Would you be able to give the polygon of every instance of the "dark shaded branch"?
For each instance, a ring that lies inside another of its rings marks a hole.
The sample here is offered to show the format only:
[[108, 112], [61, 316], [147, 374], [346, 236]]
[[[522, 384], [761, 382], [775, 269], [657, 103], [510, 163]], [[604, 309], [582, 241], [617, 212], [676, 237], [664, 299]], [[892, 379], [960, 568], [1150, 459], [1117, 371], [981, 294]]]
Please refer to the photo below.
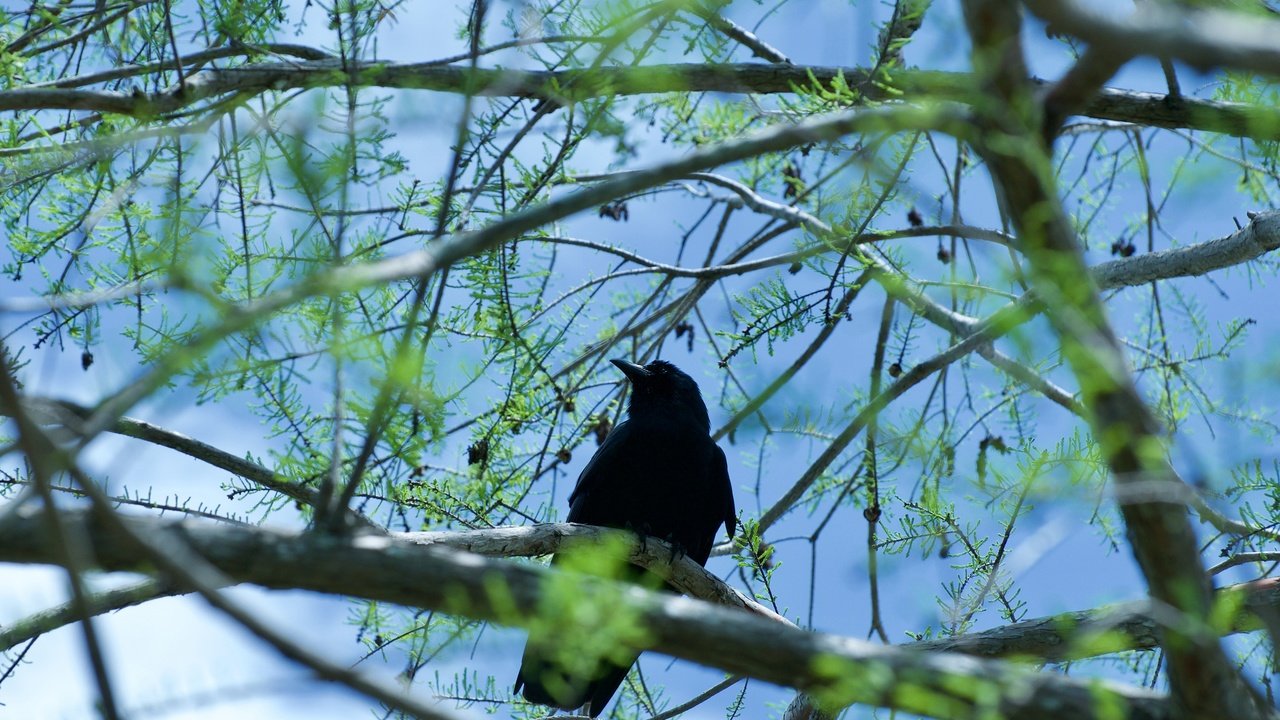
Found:
[[[159, 427], [148, 422], [128, 417], [121, 417], [108, 431], [168, 448], [226, 471], [290, 498], [299, 503], [314, 507], [319, 495], [314, 489], [282, 479], [270, 469], [178, 432]], [[74, 439], [80, 435], [79, 426], [90, 417], [92, 411], [88, 408], [66, 401], [43, 398], [23, 397], [22, 401], [27, 412], [39, 423], [63, 427]], [[370, 520], [349, 509], [348, 518], [365, 528], [375, 527]], [[11, 411], [0, 402], [0, 416], [11, 416]]]
[[[877, 415], [895, 399], [928, 377], [991, 342], [993, 338], [1006, 332], [1028, 316], [1022, 303], [1011, 303], [984, 321], [960, 333], [960, 338], [956, 343], [925, 361], [913, 366], [899, 377], [885, 390], [869, 400], [858, 412], [847, 426], [836, 436], [784, 494], [761, 515], [758, 528], [762, 532], [774, 524], [798, 503], [823, 473], [844, 451], [848, 446]], [[722, 547], [713, 548], [713, 555], [722, 553]]]
[[1242, 565], [1256, 563], [1271, 563], [1280, 562], [1280, 553], [1274, 552], [1247, 552], [1233, 555], [1226, 560], [1211, 567], [1207, 572], [1211, 575], [1216, 575], [1228, 569]]
[[[263, 45], [248, 46], [243, 44], [199, 51], [181, 57], [182, 66], [194, 67], [214, 60], [246, 56], [255, 57], [276, 55], [281, 56], [291, 56], [311, 61], [330, 60], [334, 58], [331, 54], [308, 46], [283, 43], [272, 43]], [[157, 62], [138, 65], [127, 65], [85, 75], [80, 75], [38, 84], [30, 87], [72, 88], [101, 83], [168, 70], [175, 67], [172, 62]]]
[[[564, 103], [596, 97], [675, 92], [710, 92], [771, 94], [795, 92], [796, 88], [815, 87], [830, 89], [838, 77], [863, 96], [875, 100], [950, 100], [978, 104], [985, 99], [973, 89], [973, 77], [963, 73], [897, 69], [873, 83], [868, 70], [854, 67], [798, 66], [783, 64], [680, 64], [556, 71], [526, 71], [383, 62], [349, 63], [350, 70], [344, 70], [338, 60], [251, 64], [234, 68], [206, 69], [189, 76], [183, 86], [152, 93], [36, 87], [0, 91], [0, 111], [79, 110], [151, 118], [184, 109], [192, 104], [230, 94], [252, 95], [285, 90], [355, 86], [425, 90], [493, 97], [525, 97]], [[1209, 101], [1185, 97], [1178, 103], [1167, 103], [1164, 95], [1104, 88], [1078, 113], [1098, 119], [1133, 123], [1153, 127], [1195, 129], [1263, 139], [1280, 139], [1280, 107]]]
[[1044, 114], [1041, 131], [1046, 145], [1052, 146], [1053, 141], [1060, 132], [1068, 117], [1087, 107], [1104, 85], [1131, 56], [1119, 49], [1108, 46], [1091, 46], [1062, 78], [1046, 90], [1043, 98]]
[[1136, 12], [1121, 14], [1110, 8], [1105, 11], [1089, 7], [1074, 0], [1024, 0], [1024, 4], [1056, 31], [1078, 37], [1094, 45], [1101, 45], [1127, 53], [1149, 55], [1163, 59], [1178, 59], [1200, 69], [1223, 66], [1280, 77], [1280, 45], [1275, 41], [1280, 35], [1280, 21], [1267, 16], [1217, 9], [1191, 9], [1184, 5], [1153, 2], [1141, 4]]
[[[178, 432], [165, 429], [144, 421], [123, 416], [109, 431], [168, 448], [234, 474], [308, 505], [314, 505], [316, 494], [314, 490], [281, 480], [270, 469]], [[71, 402], [43, 398], [23, 397], [22, 402], [27, 412], [41, 424], [64, 427], [73, 437], [78, 434], [78, 426], [91, 415], [91, 409]], [[0, 405], [0, 415], [11, 415], [10, 409]]]
[[973, 62], [993, 100], [978, 117], [981, 137], [976, 144], [998, 185], [1022, 243], [1035, 289], [1080, 385], [1083, 404], [1088, 410], [1092, 431], [1121, 493], [1137, 482], [1150, 489], [1154, 498], [1120, 503], [1131, 547], [1154, 601], [1172, 617], [1162, 624], [1159, 635], [1173, 697], [1180, 713], [1190, 717], [1248, 718], [1269, 715], [1208, 629], [1213, 598], [1186, 506], [1160, 497], [1163, 493], [1175, 493], [1184, 485], [1169, 466], [1163, 447], [1163, 432], [1136, 387], [1095, 285], [1091, 282], [1078, 239], [1059, 202], [1036, 105], [1021, 58], [1019, 7], [1014, 0], [965, 0], [965, 20], [974, 43]]

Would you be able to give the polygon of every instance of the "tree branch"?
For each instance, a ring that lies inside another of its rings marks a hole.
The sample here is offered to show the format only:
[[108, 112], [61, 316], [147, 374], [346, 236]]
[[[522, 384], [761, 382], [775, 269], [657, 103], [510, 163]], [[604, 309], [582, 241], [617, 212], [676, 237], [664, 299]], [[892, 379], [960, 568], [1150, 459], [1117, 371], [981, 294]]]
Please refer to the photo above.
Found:
[[[32, 86], [0, 92], [0, 111], [77, 110], [150, 118], [178, 111], [200, 101], [229, 94], [255, 95], [267, 92], [316, 88], [363, 86], [472, 94], [491, 97], [525, 97], [564, 103], [596, 97], [675, 92], [706, 92], [774, 94], [795, 92], [798, 87], [832, 88], [837, 79], [872, 100], [908, 100], [919, 97], [979, 104], [984, 99], [973, 90], [973, 77], [963, 73], [897, 69], [873, 82], [869, 71], [861, 68], [746, 63], [717, 65], [679, 64], [583, 70], [529, 71], [442, 66], [432, 63], [397, 63], [373, 61], [349, 64], [349, 73], [338, 60], [251, 64], [233, 68], [205, 69], [187, 78], [185, 85], [149, 94]], [[1261, 139], [1280, 139], [1280, 107], [1185, 98], [1177, 104], [1166, 103], [1164, 95], [1104, 87], [1079, 113], [1096, 119], [1134, 123], [1152, 127], [1193, 129]]]
[[[775, 523], [798, 502], [824, 472], [877, 414], [896, 398], [928, 377], [988, 343], [996, 336], [1008, 331], [1017, 321], [1018, 315], [1025, 319], [1027, 314], [1021, 303], [1012, 303], [995, 313], [991, 317], [960, 334], [960, 339], [953, 345], [925, 361], [911, 367], [891, 385], [866, 403], [843, 430], [825, 447], [819, 456], [778, 500], [766, 510], [759, 520], [759, 528], [762, 532]], [[717, 545], [712, 554], [722, 554], [725, 548]]]
[[[80, 620], [81, 616], [74, 603], [68, 602], [31, 615], [0, 629], [0, 653], [46, 633]], [[89, 595], [85, 600], [89, 614], [96, 615], [137, 605], [160, 598], [185, 593], [171, 585], [153, 580], [146, 580], [136, 584]]]
[[1062, 78], [1046, 90], [1043, 97], [1044, 115], [1041, 132], [1046, 144], [1051, 147], [1068, 117], [1087, 107], [1103, 86], [1131, 56], [1122, 50], [1108, 46], [1091, 46]]
[[773, 47], [750, 31], [742, 27], [729, 18], [723, 16], [714, 8], [698, 3], [690, 3], [689, 11], [702, 18], [717, 31], [750, 50], [754, 56], [771, 63], [791, 64], [791, 60], [779, 50]]
[[[110, 428], [111, 432], [168, 448], [253, 482], [302, 503], [314, 505], [316, 498], [315, 490], [280, 480], [270, 469], [178, 432], [165, 429], [135, 418], [122, 417]], [[58, 426], [66, 429], [73, 439], [80, 434], [78, 426], [91, 415], [91, 409], [68, 401], [34, 397], [21, 397], [24, 408], [41, 425]], [[0, 415], [12, 416], [12, 409], [0, 404]]]
[[1168, 464], [1159, 427], [1136, 387], [1094, 284], [1080, 279], [1090, 277], [1078, 240], [1060, 205], [1041, 130], [1040, 113], [1024, 74], [1020, 42], [1021, 17], [1014, 0], [965, 0], [965, 20], [974, 43], [973, 62], [993, 100], [979, 117], [981, 137], [977, 145], [1002, 193], [1028, 259], [1035, 290], [1048, 309], [1047, 316], [1077, 378], [1094, 433], [1120, 492], [1137, 482], [1151, 486], [1155, 498], [1120, 503], [1132, 549], [1156, 604], [1171, 611], [1175, 621], [1163, 625], [1160, 636], [1172, 693], [1181, 714], [1191, 717], [1260, 717], [1267, 714], [1208, 630], [1212, 601], [1211, 590], [1185, 505], [1159, 497], [1162, 492], [1175, 493], [1183, 486]]
[[[1158, 648], [1161, 626], [1150, 600], [1141, 600], [1096, 609], [1077, 611], [1012, 623], [988, 630], [952, 637], [910, 643], [902, 647], [914, 650], [956, 652], [985, 657], [1024, 657], [1047, 661], [1059, 661], [1092, 657], [1113, 652]], [[1229, 633], [1250, 632], [1264, 628], [1258, 613], [1280, 611], [1280, 578], [1269, 578], [1219, 589], [1216, 593], [1215, 603], [1240, 608], [1225, 631]]]
[[320, 295], [338, 294], [392, 281], [427, 277], [453, 263], [559, 219], [601, 205], [613, 199], [711, 167], [807, 143], [835, 139], [851, 133], [933, 129], [954, 134], [964, 134], [966, 113], [954, 105], [935, 105], [928, 108], [905, 106], [850, 110], [803, 122], [777, 126], [741, 139], [706, 147], [680, 158], [620, 176], [508, 216], [482, 229], [447, 236], [421, 250], [367, 264], [337, 266], [308, 276], [290, 286], [228, 309], [214, 326], [192, 336], [185, 345], [186, 352], [164, 355], [138, 378], [99, 405], [84, 424], [82, 444], [114, 424], [130, 408], [184, 368], [187, 358], [207, 351], [224, 338], [253, 327], [267, 317], [302, 300]]
[[[1158, 648], [1159, 625], [1148, 599], [1093, 609], [1070, 612], [1008, 624], [985, 631], [901, 645], [907, 650], [953, 652], [991, 658], [1028, 657], [1046, 661], [1078, 659], [1119, 651]], [[790, 621], [747, 597], [686, 558], [671, 563], [670, 546], [651, 537], [641, 544], [631, 533], [576, 524], [562, 523], [453, 532], [441, 531], [392, 535], [419, 547], [447, 547], [492, 557], [534, 557], [547, 555], [575, 545], [591, 546], [608, 537], [625, 545], [631, 560], [661, 574], [678, 589], [693, 597], [740, 609], [789, 625]], [[1238, 609], [1224, 633], [1251, 632], [1263, 628], [1260, 612], [1280, 612], [1280, 578], [1268, 578], [1219, 589], [1215, 603]], [[0, 629], [0, 652], [78, 620], [79, 616], [69, 602], [35, 614]], [[140, 583], [91, 595], [88, 604], [93, 614], [100, 614], [187, 592], [173, 585], [148, 580]], [[1259, 559], [1254, 552], [1231, 562], [1232, 566]], [[1097, 641], [1107, 632], [1106, 643]]]
[[[305, 505], [315, 507], [319, 494], [311, 488], [281, 479], [270, 469], [186, 435], [126, 416], [121, 418], [107, 431], [168, 448], [236, 475]], [[91, 409], [68, 401], [34, 397], [21, 397], [23, 407], [37, 423], [64, 428], [74, 440], [83, 436], [81, 425], [91, 416]], [[348, 510], [349, 519], [367, 529], [376, 527], [369, 519], [352, 510]], [[0, 416], [12, 416], [13, 410], [0, 402]]]
[[1091, 273], [1101, 290], [1144, 285], [1157, 280], [1202, 275], [1212, 271], [1248, 262], [1280, 247], [1280, 211], [1268, 211], [1259, 213], [1250, 213], [1250, 223], [1228, 236], [1180, 248], [1173, 248], [1102, 263], [1092, 268]]
[[1280, 35], [1280, 21], [1261, 15], [1214, 9], [1190, 9], [1184, 6], [1153, 2], [1141, 4], [1136, 12], [1121, 16], [1110, 8], [1106, 11], [1095, 10], [1073, 0], [1024, 0], [1024, 4], [1056, 31], [1076, 36], [1094, 45], [1123, 49], [1128, 53], [1181, 60], [1200, 69], [1221, 66], [1252, 71], [1275, 77], [1280, 75], [1280, 45], [1275, 42]]
[[[843, 637], [807, 632], [772, 620], [690, 599], [584, 577], [579, 579], [583, 598], [605, 598], [620, 612], [634, 612], [647, 630], [650, 648], [691, 661], [812, 693], [832, 708], [860, 702], [940, 718], [972, 717], [976, 713], [1000, 713], [1007, 719], [1096, 718], [1104, 707], [1133, 719], [1169, 719], [1169, 703], [1158, 693], [1108, 682], [1038, 672], [1015, 665], [945, 653], [917, 653]], [[516, 563], [493, 560], [451, 548], [427, 547], [382, 536], [337, 537], [323, 534], [290, 535], [269, 530], [118, 516], [129, 532], [123, 532], [83, 511], [66, 511], [63, 520], [91, 539], [99, 565], [106, 570], [146, 571], [155, 569], [132, 536], [179, 538], [233, 580], [278, 589], [306, 589], [438, 610], [505, 624], [527, 624], [538, 613], [542, 584], [554, 571]], [[22, 510], [0, 527], [0, 560], [48, 564], [55, 554], [32, 512]]]
[[576, 547], [599, 546], [607, 540], [620, 543], [628, 552], [630, 561], [654, 572], [683, 592], [693, 597], [747, 611], [774, 621], [793, 626], [791, 621], [741, 593], [687, 557], [679, 557], [671, 545], [655, 538], [645, 538], [642, 543], [634, 533], [569, 523], [552, 523], [529, 526], [503, 527], [464, 531], [439, 531], [395, 534], [397, 539], [422, 547], [446, 547], [491, 557], [533, 557], [549, 555]]

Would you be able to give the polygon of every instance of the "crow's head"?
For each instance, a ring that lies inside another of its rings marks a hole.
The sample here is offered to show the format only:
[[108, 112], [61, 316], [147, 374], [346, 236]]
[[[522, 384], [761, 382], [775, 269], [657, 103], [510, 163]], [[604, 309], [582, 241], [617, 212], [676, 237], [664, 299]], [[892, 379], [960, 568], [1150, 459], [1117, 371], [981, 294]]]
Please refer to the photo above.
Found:
[[694, 380], [669, 362], [658, 360], [642, 366], [620, 359], [610, 361], [623, 372], [631, 382], [633, 388], [628, 409], [631, 416], [644, 415], [683, 415], [697, 422], [701, 427], [709, 431], [710, 425], [708, 413], [697, 384]]

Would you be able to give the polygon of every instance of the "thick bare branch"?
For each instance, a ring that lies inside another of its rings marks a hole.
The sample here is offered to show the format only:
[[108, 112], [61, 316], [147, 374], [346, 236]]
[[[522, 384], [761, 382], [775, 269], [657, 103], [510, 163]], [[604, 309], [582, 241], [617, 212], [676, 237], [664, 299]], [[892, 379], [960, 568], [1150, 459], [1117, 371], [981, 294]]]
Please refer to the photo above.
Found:
[[[1158, 693], [1102, 681], [1043, 673], [1016, 665], [946, 653], [917, 653], [843, 637], [812, 633], [743, 612], [693, 600], [580, 577], [582, 597], [607, 597], [618, 612], [633, 612], [648, 630], [650, 648], [714, 667], [811, 692], [830, 706], [864, 703], [942, 718], [972, 717], [976, 713], [997, 713], [1006, 718], [1098, 718], [1103, 709], [1136, 719], [1169, 718], [1169, 705]], [[120, 516], [130, 532], [115, 531], [83, 510], [64, 513], [65, 521], [92, 540], [100, 567], [110, 570], [146, 571], [152, 566], [131, 536], [178, 537], [232, 579], [278, 589], [307, 589], [433, 609], [500, 623], [526, 623], [537, 614], [543, 582], [553, 573], [542, 568], [491, 559], [451, 548], [425, 547], [383, 536], [290, 535], [259, 528], [219, 526]], [[52, 563], [53, 551], [31, 512], [21, 512], [0, 528], [0, 560], [27, 563]]]
[[[1159, 625], [1149, 599], [1027, 620], [965, 635], [906, 644], [901, 647], [912, 650], [953, 652], [992, 658], [1028, 657], [1046, 661], [1077, 659], [1122, 650], [1158, 648]], [[639, 544], [631, 533], [574, 524], [563, 523], [516, 527], [503, 527], [459, 532], [445, 531], [400, 534], [393, 537], [424, 547], [448, 547], [491, 557], [533, 557], [550, 554], [577, 544], [586, 545], [597, 543], [607, 536], [624, 544], [633, 561], [665, 576], [671, 584], [692, 597], [740, 609], [789, 625], [790, 621], [740, 593], [686, 558], [671, 563], [670, 546], [654, 538]], [[1238, 609], [1225, 633], [1253, 632], [1263, 626], [1257, 615], [1263, 611], [1280, 612], [1280, 579], [1269, 578], [1218, 589], [1216, 602]], [[0, 652], [40, 635], [79, 620], [74, 607], [64, 604], [30, 616], [0, 629]], [[89, 604], [95, 615], [186, 592], [173, 586], [151, 580], [93, 595]], [[1109, 633], [1105, 643], [1099, 642], [1103, 633]]]
[[660, 540], [647, 537], [643, 543], [633, 533], [570, 523], [554, 523], [529, 526], [502, 527], [457, 532], [445, 531], [396, 534], [397, 538], [416, 545], [448, 547], [490, 557], [532, 557], [548, 555], [575, 547], [598, 546], [607, 538], [619, 543], [627, 550], [631, 561], [657, 573], [678, 589], [693, 597], [744, 610], [768, 619], [794, 626], [792, 622], [741, 593], [687, 557], [679, 557], [670, 545]]

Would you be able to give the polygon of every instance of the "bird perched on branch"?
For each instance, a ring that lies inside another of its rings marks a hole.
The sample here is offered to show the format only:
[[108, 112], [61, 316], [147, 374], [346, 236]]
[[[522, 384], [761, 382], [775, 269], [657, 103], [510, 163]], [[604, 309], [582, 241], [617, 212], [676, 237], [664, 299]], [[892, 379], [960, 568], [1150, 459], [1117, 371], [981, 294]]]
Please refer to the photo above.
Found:
[[[696, 381], [670, 363], [659, 360], [643, 366], [617, 359], [610, 361], [625, 374], [632, 386], [627, 419], [614, 427], [580, 475], [569, 500], [568, 522], [624, 529], [668, 541], [702, 566], [706, 563], [721, 523], [732, 537], [735, 529], [736, 513], [725, 455], [710, 437], [710, 419]], [[600, 714], [624, 679], [639, 653], [630, 654], [624, 665], [617, 656], [601, 662], [595, 673], [584, 677], [565, 672], [549, 659], [550, 653], [530, 642], [525, 649], [515, 687], [528, 701], [570, 710], [582, 707], [592, 718]], [[645, 574], [636, 568], [629, 576], [637, 580]]]

